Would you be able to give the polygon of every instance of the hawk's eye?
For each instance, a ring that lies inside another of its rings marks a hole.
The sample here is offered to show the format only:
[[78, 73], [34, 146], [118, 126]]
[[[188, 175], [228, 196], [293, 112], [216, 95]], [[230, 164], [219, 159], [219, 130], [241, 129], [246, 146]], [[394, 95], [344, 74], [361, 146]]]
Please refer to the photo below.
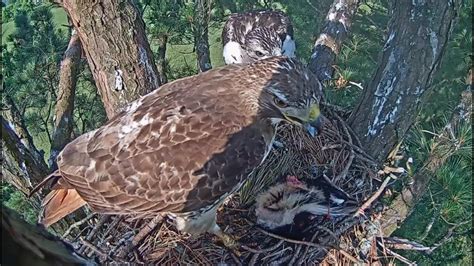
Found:
[[275, 97], [274, 100], [276, 106], [280, 108], [284, 108], [288, 106], [288, 104], [284, 101], [277, 97]]
[[255, 54], [259, 57], [263, 57], [264, 55], [262, 52], [258, 51], [256, 51]]

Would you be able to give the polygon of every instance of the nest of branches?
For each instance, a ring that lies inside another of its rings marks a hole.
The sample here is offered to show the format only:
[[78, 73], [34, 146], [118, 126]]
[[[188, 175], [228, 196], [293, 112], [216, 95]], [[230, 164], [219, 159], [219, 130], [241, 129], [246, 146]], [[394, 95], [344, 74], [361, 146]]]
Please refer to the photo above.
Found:
[[[254, 171], [239, 193], [232, 198], [218, 213], [218, 222], [225, 231], [238, 239], [241, 245], [239, 257], [220, 245], [212, 235], [193, 237], [180, 233], [165, 219], [158, 218], [137, 220], [132, 217], [116, 216], [97, 216], [93, 214], [72, 226], [65, 235], [83, 255], [94, 258], [99, 262], [129, 262], [166, 265], [187, 264], [277, 264], [353, 263], [368, 261], [373, 252], [372, 245], [366, 243], [370, 236], [371, 216], [374, 211], [374, 203], [384, 186], [378, 176], [376, 166], [372, 159], [361, 149], [360, 144], [343, 119], [344, 114], [326, 106], [323, 110], [327, 118], [323, 131], [314, 139], [298, 128], [287, 125], [282, 126], [276, 139], [284, 145], [273, 150], [266, 161]], [[254, 200], [257, 195], [286, 175], [294, 175], [301, 179], [308, 178], [315, 168], [324, 172], [324, 178], [359, 202], [360, 208], [356, 214], [335, 219], [317, 219], [314, 225], [307, 230], [307, 237], [302, 240], [287, 239], [264, 230], [255, 224]]]

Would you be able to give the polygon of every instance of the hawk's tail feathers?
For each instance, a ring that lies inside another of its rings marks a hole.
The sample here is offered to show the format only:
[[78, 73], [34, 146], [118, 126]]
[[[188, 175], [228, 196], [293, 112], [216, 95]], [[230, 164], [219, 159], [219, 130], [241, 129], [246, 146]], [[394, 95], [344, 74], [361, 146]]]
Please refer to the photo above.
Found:
[[48, 227], [81, 207], [87, 203], [80, 197], [80, 196], [75, 189], [67, 188], [59, 188], [51, 191], [44, 199], [42, 205], [42, 210], [38, 221], [46, 227]]

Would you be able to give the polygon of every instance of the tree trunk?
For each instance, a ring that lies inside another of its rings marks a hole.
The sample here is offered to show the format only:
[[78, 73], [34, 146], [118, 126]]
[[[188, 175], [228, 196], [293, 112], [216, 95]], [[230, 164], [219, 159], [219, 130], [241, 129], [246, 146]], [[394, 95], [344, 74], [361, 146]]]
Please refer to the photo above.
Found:
[[340, 1], [334, 1], [326, 17], [324, 25], [320, 34], [314, 45], [312, 54], [308, 66], [311, 71], [316, 74], [320, 81], [325, 81], [331, 79], [333, 75], [333, 66], [337, 56], [340, 51], [342, 44], [349, 36], [353, 17], [357, 10], [359, 4], [359, 0], [342, 0]]
[[374, 77], [365, 91], [351, 115], [349, 122], [369, 154], [373, 156], [378, 162], [383, 162], [393, 148], [404, 136], [416, 118], [425, 93], [430, 90], [433, 78], [436, 73], [445, 50], [452, 30], [459, 6], [459, 0], [449, 1], [444, 0], [416, 1], [403, 0], [395, 3], [392, 11], [393, 15], [389, 24], [388, 36]]
[[212, 68], [210, 57], [208, 37], [208, 26], [210, 18], [210, 11], [211, 5], [210, 0], [195, 0], [194, 13], [194, 18], [193, 22], [194, 26], [194, 40], [195, 48], [197, 55], [197, 64], [199, 72], [203, 72], [208, 70]]
[[166, 53], [168, 38], [167, 34], [163, 34], [158, 37], [158, 41], [157, 62], [157, 68], [161, 78], [161, 83], [162, 85], [168, 82], [166, 73], [167, 71]]
[[57, 169], [56, 158], [59, 153], [65, 146], [70, 141], [73, 129], [73, 118], [74, 100], [81, 57], [81, 44], [79, 38], [74, 30], [73, 30], [69, 44], [61, 63], [60, 72], [60, 77], [58, 93], [58, 97], [55, 108], [55, 114], [54, 129], [52, 138], [51, 153], [49, 160], [50, 165], [52, 169]]
[[100, 0], [93, 2], [82, 0], [61, 0], [60, 3], [67, 12], [76, 29], [100, 94], [108, 117], [112, 117], [126, 106], [129, 102], [158, 88], [160, 84], [160, 76], [156, 68], [145, 31], [145, 27], [141, 15], [132, 0], [122, 0], [118, 1], [106, 0]]
[[[2, 125], [2, 144], [4, 148], [3, 151], [3, 160], [2, 165], [8, 164], [10, 166], [8, 170], [14, 174], [17, 172], [21, 173], [29, 187], [38, 183], [49, 173], [49, 169], [43, 159], [39, 157], [36, 153], [28, 148], [20, 139], [12, 127], [13, 124], [2, 117], [1, 121]], [[12, 171], [13, 163], [12, 161], [16, 162], [17, 167], [13, 167], [19, 171]]]
[[389, 236], [398, 228], [398, 224], [407, 218], [413, 210], [414, 206], [423, 196], [428, 188], [432, 177], [441, 166], [445, 163], [447, 159], [463, 146], [455, 137], [453, 130], [463, 123], [470, 124], [472, 115], [472, 70], [469, 71], [467, 88], [462, 94], [460, 102], [453, 112], [450, 120], [444, 127], [442, 132], [434, 138], [429, 156], [425, 164], [413, 177], [413, 182], [411, 186], [404, 188], [400, 194], [395, 198], [388, 209], [384, 213], [382, 221], [382, 228], [385, 236]]
[[20, 266], [39, 265], [96, 265], [84, 259], [78, 254], [74, 252], [73, 247], [58, 238], [47, 231], [43, 228], [29, 224], [25, 221], [14, 211], [2, 205], [2, 265], [16, 265]]

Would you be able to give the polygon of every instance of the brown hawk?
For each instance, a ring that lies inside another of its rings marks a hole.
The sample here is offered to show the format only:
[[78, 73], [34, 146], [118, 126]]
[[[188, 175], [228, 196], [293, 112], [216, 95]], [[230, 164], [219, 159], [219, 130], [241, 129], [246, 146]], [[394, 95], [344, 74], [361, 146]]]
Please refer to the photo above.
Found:
[[226, 64], [245, 63], [251, 62], [273, 56], [285, 55], [291, 57], [295, 57], [295, 44], [293, 36], [293, 27], [287, 15], [280, 11], [268, 11], [256, 11], [241, 13], [231, 14], [224, 26], [222, 34], [223, 48], [223, 56]]
[[137, 100], [103, 126], [79, 137], [67, 145], [58, 157], [58, 171], [48, 178], [56, 181], [52, 192], [45, 198], [43, 216], [40, 222], [48, 226], [86, 203], [96, 212], [110, 214], [129, 214], [141, 217], [152, 217], [162, 213], [173, 219], [178, 229], [193, 234], [211, 232], [220, 237], [227, 246], [233, 243], [230, 237], [224, 234], [216, 223], [216, 211], [226, 198], [238, 189], [251, 171], [261, 163], [269, 152], [278, 124], [285, 121], [299, 125], [313, 123], [317, 125], [320, 118], [318, 102], [321, 86], [318, 80], [297, 61], [284, 57], [274, 57], [246, 65], [229, 65], [169, 83]]

